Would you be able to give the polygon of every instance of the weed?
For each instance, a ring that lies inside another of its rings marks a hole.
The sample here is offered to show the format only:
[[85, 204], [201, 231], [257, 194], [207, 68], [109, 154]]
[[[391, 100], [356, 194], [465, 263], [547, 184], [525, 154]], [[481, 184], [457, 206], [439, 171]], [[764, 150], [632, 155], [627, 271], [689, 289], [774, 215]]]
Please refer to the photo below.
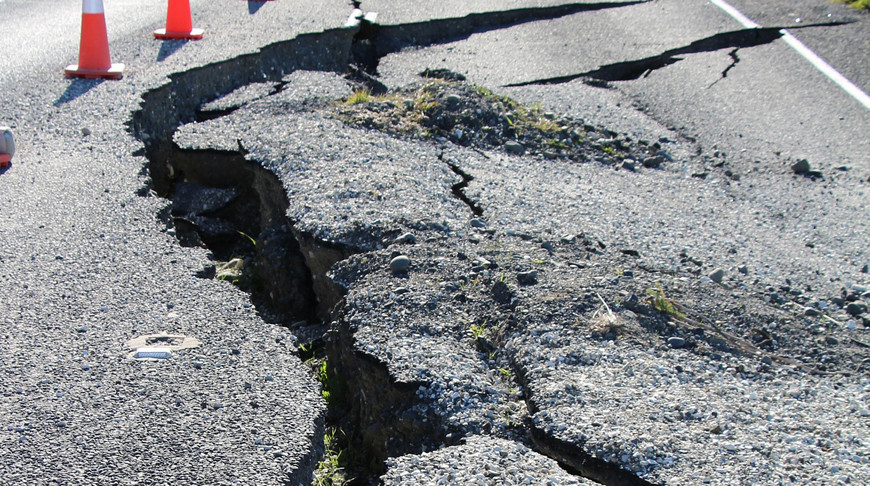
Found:
[[341, 103], [345, 106], [351, 106], [359, 104], [366, 103], [372, 101], [372, 97], [371, 90], [366, 88], [354, 90], [352, 94], [344, 101]]
[[570, 148], [570, 145], [566, 142], [554, 139], [547, 139], [544, 143], [548, 146], [552, 148], [566, 150]]
[[229, 262], [217, 264], [215, 277], [219, 280], [226, 281], [235, 284], [239, 284], [243, 275], [245, 264], [244, 258], [232, 258]]
[[561, 130], [561, 126], [557, 123], [552, 120], [545, 118], [539, 118], [528, 123], [534, 128], [545, 134], [550, 134]]
[[324, 436], [324, 455], [322, 460], [318, 462], [314, 475], [312, 486], [343, 486], [349, 484], [352, 480], [347, 478], [347, 475], [342, 465], [344, 462], [343, 451], [339, 448], [338, 441], [336, 437], [336, 429], [332, 427]]
[[254, 246], [256, 246], [257, 243], [255, 239], [249, 235], [241, 231], [237, 231], [238, 233], [244, 237]]
[[650, 304], [658, 311], [669, 315], [678, 319], [685, 319], [686, 315], [680, 311], [676, 302], [665, 295], [663, 288], [660, 282], [656, 282], [656, 289], [647, 289], [646, 293], [649, 297]]
[[485, 320], [482, 324], [478, 325], [476, 324], [472, 324], [469, 329], [472, 336], [472, 340], [476, 342], [482, 338], [486, 338], [488, 334], [488, 330], [487, 326], [488, 320]]
[[509, 369], [503, 368], [499, 368], [498, 371], [503, 377], [507, 379], [511, 379], [512, 377], [512, 373]]
[[616, 155], [616, 150], [611, 147], [607, 146], [603, 146], [605, 147], [602, 147], [602, 151], [609, 155], [614, 156]]
[[851, 8], [859, 9], [870, 10], [870, 0], [835, 0], [841, 3], [847, 3]]

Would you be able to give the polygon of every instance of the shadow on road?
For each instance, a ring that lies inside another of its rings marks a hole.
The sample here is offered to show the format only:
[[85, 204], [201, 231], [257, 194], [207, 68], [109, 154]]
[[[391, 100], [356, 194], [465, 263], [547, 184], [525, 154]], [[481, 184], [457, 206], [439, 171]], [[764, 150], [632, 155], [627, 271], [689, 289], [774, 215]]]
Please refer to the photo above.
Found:
[[55, 106], [59, 106], [74, 100], [105, 81], [105, 79], [93, 79], [77, 78], [72, 80], [64, 92], [53, 104]]
[[162, 42], [157, 58], [157, 62], [161, 62], [176, 52], [184, 46], [189, 40], [166, 40]]
[[259, 9], [265, 4], [265, 1], [248, 1], [248, 6], [249, 14], [252, 14], [250, 15], [256, 14]]

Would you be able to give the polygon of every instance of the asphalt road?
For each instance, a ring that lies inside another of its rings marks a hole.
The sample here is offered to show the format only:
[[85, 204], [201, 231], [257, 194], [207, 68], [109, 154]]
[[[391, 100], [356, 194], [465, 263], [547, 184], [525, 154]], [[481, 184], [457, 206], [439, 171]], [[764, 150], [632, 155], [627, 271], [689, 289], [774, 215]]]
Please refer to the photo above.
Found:
[[[261, 320], [244, 294], [228, 284], [194, 277], [209, 264], [207, 252], [179, 247], [159, 215], [166, 203], [148, 194], [142, 145], [125, 130], [144, 93], [168, 82], [171, 74], [251, 53], [274, 42], [343, 25], [352, 8], [344, 1], [192, 2], [194, 25], [207, 31], [201, 42], [160, 43], [150, 33], [163, 24], [163, 2], [107, 1], [106, 12], [113, 61], [127, 64], [123, 81], [64, 80], [62, 69], [76, 60], [79, 40], [80, 2], [0, 0], [0, 125], [12, 126], [18, 147], [11, 167], [0, 173], [0, 292], [3, 296], [0, 339], [2, 381], [0, 445], [0, 480], [5, 484], [33, 484], [54, 479], [63, 484], [208, 483], [279, 483], [288, 477], [304, 482], [314, 464], [324, 411], [316, 386], [294, 356], [294, 336]], [[737, 173], [749, 171], [757, 161], [771, 170], [786, 170], [789, 162], [802, 157], [825, 173], [845, 165], [849, 191], [870, 176], [870, 148], [865, 140], [870, 114], [778, 40], [751, 46], [725, 45], [685, 52], [691, 43], [742, 27], [707, 1], [662, 1], [593, 10], [549, 21], [550, 37], [521, 25], [504, 34], [471, 37], [461, 46], [441, 46], [445, 63], [474, 57], [467, 69], [474, 80], [495, 87], [599, 71], [604, 66], [679, 51], [680, 60], [631, 81], [608, 80], [612, 89], [597, 94], [597, 116], [639, 126], [651, 120], [674, 128], [679, 136], [695, 140], [703, 153], [724, 152]], [[870, 18], [822, 0], [801, 2], [784, 11], [778, 2], [734, 2], [748, 16], [764, 26], [804, 25], [832, 21], [851, 21], [847, 26], [794, 28], [793, 33], [866, 91], [870, 78], [866, 50]], [[373, 1], [362, 4], [386, 25], [532, 6], [557, 5], [561, 2], [444, 1], [411, 6], [404, 2]], [[156, 365], [128, 360], [127, 340], [162, 330], [200, 339], [202, 347]]]

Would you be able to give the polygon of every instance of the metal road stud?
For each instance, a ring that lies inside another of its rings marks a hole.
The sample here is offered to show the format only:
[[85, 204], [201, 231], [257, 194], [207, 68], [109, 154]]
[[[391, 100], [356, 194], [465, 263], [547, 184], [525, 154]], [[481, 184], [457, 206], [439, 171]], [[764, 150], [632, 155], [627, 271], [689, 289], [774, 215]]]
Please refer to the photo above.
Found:
[[69, 65], [65, 69], [65, 77], [101, 78], [120, 79], [123, 73], [124, 65], [111, 63], [103, 4], [102, 0], [83, 0], [81, 36], [79, 58], [78, 64]]
[[7, 127], [0, 127], [0, 168], [4, 168], [8, 166], [15, 151], [14, 139], [11, 130]]
[[158, 39], [190, 39], [197, 40], [203, 38], [203, 29], [193, 28], [189, 0], [169, 0], [168, 4], [166, 28], [160, 29], [154, 31], [154, 37]]

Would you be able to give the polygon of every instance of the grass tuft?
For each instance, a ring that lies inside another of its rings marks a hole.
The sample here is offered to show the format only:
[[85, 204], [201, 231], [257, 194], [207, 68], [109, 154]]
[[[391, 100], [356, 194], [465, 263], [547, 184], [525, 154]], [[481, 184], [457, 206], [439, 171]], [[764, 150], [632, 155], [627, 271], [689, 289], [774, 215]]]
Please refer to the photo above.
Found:
[[366, 88], [354, 90], [352, 94], [344, 101], [341, 103], [345, 106], [351, 106], [370, 102], [373, 99], [371, 90]]
[[686, 315], [680, 311], [676, 302], [666, 296], [661, 283], [657, 283], [655, 289], [647, 289], [646, 292], [649, 297], [650, 302], [653, 307], [660, 312], [667, 314], [678, 319], [685, 319]]
[[870, 10], [870, 0], [835, 0], [841, 3], [847, 3], [850, 7], [861, 10]]

